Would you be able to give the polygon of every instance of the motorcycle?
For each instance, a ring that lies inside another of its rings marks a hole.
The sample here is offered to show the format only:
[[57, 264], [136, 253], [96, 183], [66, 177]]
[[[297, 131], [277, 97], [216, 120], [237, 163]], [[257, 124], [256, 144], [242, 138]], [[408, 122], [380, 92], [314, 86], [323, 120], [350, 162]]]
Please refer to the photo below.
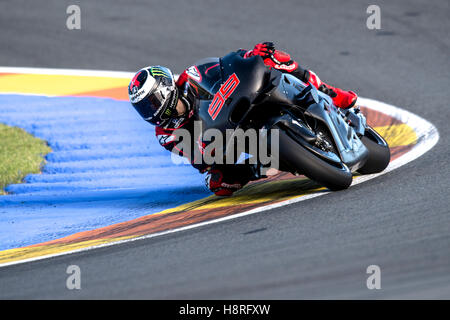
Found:
[[[203, 59], [188, 69], [189, 83], [199, 98], [195, 106], [195, 120], [201, 122], [203, 132], [209, 129], [216, 129], [223, 133], [230, 130], [246, 129], [268, 130], [267, 142], [273, 129], [278, 129], [278, 146], [279, 170], [297, 174], [302, 174], [331, 190], [340, 190], [348, 188], [352, 182], [352, 173], [370, 174], [383, 171], [388, 165], [390, 160], [390, 151], [387, 142], [372, 128], [366, 122], [366, 118], [357, 107], [343, 110], [336, 107], [329, 96], [319, 91], [312, 84], [306, 84], [291, 75], [266, 66], [260, 56], [244, 58], [233, 52], [223, 57]], [[222, 151], [225, 158], [230, 145], [226, 145]]]

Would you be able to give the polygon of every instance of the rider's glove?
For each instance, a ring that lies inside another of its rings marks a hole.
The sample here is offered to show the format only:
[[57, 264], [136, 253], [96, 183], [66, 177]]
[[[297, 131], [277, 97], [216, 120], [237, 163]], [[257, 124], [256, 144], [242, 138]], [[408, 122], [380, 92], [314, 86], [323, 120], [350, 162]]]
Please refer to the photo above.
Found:
[[[264, 42], [262, 43], [256, 44], [253, 50], [249, 51], [245, 57], [258, 55], [262, 57], [265, 64], [276, 69], [290, 73], [298, 71], [299, 67], [298, 63], [291, 59], [290, 55], [282, 51], [275, 49], [274, 43], [270, 42]], [[301, 75], [300, 79], [304, 78]]]
[[252, 55], [258, 55], [262, 57], [264, 59], [269, 57], [275, 53], [275, 48], [273, 43], [271, 42], [262, 42], [264, 43], [259, 43], [255, 45], [254, 49], [252, 51]]
[[232, 183], [228, 183], [224, 181], [224, 175], [222, 171], [218, 169], [210, 169], [205, 177], [205, 183], [207, 188], [213, 192], [218, 196], [230, 196], [236, 191], [242, 188], [242, 184], [236, 180]]

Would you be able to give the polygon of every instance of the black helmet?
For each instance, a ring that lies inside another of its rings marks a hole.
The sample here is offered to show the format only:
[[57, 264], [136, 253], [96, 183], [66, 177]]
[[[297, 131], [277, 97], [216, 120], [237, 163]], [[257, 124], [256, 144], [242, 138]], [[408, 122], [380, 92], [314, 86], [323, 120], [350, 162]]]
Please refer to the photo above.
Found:
[[178, 92], [172, 72], [168, 68], [160, 66], [151, 66], [139, 70], [132, 79], [128, 87], [129, 98], [131, 103], [141, 116], [147, 121], [155, 125], [162, 126], [168, 123], [172, 117], [177, 115], [176, 107], [178, 99]]

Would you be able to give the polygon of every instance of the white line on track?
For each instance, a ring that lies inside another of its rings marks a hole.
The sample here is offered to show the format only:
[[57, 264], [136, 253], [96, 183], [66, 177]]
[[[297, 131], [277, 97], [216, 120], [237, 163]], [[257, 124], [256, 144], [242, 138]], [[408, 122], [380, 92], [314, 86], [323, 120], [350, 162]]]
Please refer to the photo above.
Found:
[[0, 66], [0, 73], [6, 73], [29, 74], [56, 75], [81, 76], [109, 77], [118, 78], [126, 78], [131, 79], [135, 73], [130, 72], [97, 70], [68, 69], [46, 68], [39, 68], [17, 67], [8, 67]]
[[[367, 181], [396, 169], [416, 159], [426, 153], [436, 145], [439, 139], [439, 135], [437, 129], [428, 121], [410, 112], [394, 106], [376, 100], [364, 98], [358, 98], [358, 104], [383, 113], [401, 121], [413, 128], [417, 135], [418, 141], [416, 145], [407, 153], [392, 161], [386, 169], [380, 173], [356, 177], [351, 185], [355, 185]], [[9, 266], [29, 262], [101, 248], [140, 240], [147, 239], [196, 228], [242, 217], [299, 202], [328, 194], [329, 192], [320, 192], [322, 193], [311, 194], [269, 205], [224, 217], [152, 234], [87, 247], [69, 251], [47, 255], [16, 261], [0, 264], [0, 267]], [[86, 70], [60, 69], [28, 68], [5, 67], [0, 67], [0, 73], [48, 74], [90, 76], [99, 76], [123, 78], [130, 78], [135, 74], [128, 72]]]

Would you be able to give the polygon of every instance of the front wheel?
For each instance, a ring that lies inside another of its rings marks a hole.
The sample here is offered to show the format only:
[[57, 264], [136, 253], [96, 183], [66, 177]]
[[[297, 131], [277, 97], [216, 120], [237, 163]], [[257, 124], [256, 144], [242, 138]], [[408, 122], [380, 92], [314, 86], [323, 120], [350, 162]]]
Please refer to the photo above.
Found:
[[342, 190], [348, 188], [352, 182], [352, 173], [346, 165], [342, 163], [338, 166], [327, 162], [314, 155], [288, 135], [282, 128], [279, 128], [279, 149], [280, 163], [288, 167], [293, 171], [301, 173], [313, 180], [333, 191]]
[[365, 145], [369, 152], [369, 156], [366, 162], [363, 167], [359, 168], [357, 171], [362, 174], [369, 174], [378, 173], [384, 170], [388, 165], [390, 161], [390, 151], [389, 147], [387, 143], [375, 130], [370, 127], [368, 127], [365, 132], [365, 135], [361, 139], [362, 143]]

